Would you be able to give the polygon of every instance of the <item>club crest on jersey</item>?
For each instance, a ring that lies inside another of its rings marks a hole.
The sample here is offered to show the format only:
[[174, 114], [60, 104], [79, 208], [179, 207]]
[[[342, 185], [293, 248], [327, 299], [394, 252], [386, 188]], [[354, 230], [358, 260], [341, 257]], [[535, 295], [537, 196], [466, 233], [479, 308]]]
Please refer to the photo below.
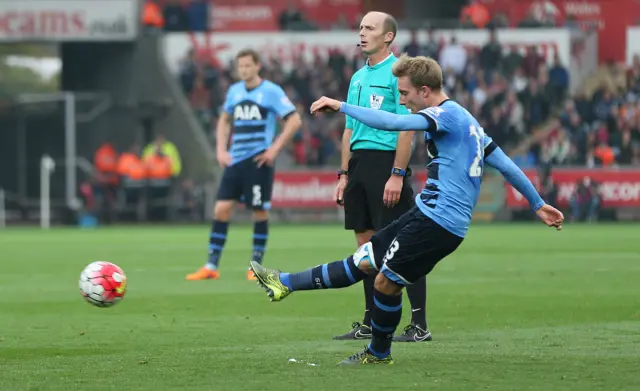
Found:
[[430, 107], [424, 110], [427, 112], [427, 113], [437, 117], [439, 117], [442, 112], [443, 114], [444, 110], [442, 108], [438, 107]]
[[373, 94], [371, 95], [370, 96], [370, 107], [377, 110], [381, 108], [384, 100], [384, 96], [382, 96]]
[[261, 120], [263, 119], [259, 109], [256, 105], [237, 105], [234, 109], [234, 120]]

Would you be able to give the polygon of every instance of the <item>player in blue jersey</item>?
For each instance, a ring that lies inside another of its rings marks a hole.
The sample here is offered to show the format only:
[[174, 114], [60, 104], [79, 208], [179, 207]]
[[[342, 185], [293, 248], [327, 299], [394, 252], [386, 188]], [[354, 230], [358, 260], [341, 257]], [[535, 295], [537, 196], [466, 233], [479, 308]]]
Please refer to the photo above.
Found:
[[525, 196], [533, 210], [546, 225], [561, 230], [564, 219], [562, 213], [544, 202], [526, 176], [490, 138], [471, 114], [457, 103], [449, 99], [442, 89], [442, 70], [435, 60], [423, 57], [410, 58], [404, 55], [394, 64], [393, 73], [397, 78], [401, 101], [414, 115], [400, 115], [351, 105], [324, 97], [315, 102], [311, 108], [312, 113], [328, 111], [341, 112], [374, 128], [395, 131], [425, 130], [431, 160], [428, 166], [428, 179], [423, 191], [416, 196], [416, 206], [393, 223], [374, 234], [370, 241], [358, 249], [356, 253], [342, 260], [314, 267], [303, 272], [291, 274], [265, 268], [256, 263], [250, 263], [259, 281], [273, 301], [279, 301], [295, 291], [347, 287], [360, 281], [373, 271], [379, 271], [374, 284], [374, 307], [372, 315], [372, 338], [370, 344], [362, 351], [344, 360], [339, 364], [388, 364], [393, 362], [390, 349], [393, 335], [400, 321], [402, 308], [402, 289], [430, 272], [438, 262], [457, 249], [467, 232], [478, 197], [485, 162], [498, 169], [509, 182]]
[[[335, 200], [344, 207], [344, 227], [354, 232], [358, 248], [369, 241], [374, 233], [397, 219], [415, 205], [411, 171], [409, 164], [414, 132], [381, 132], [347, 116], [342, 141], [341, 162], [335, 196]], [[347, 96], [348, 103], [364, 107], [369, 107], [398, 114], [409, 114], [406, 108], [400, 104], [400, 96], [397, 90], [397, 80], [392, 74], [392, 66], [398, 60], [390, 48], [397, 34], [398, 26], [394, 16], [380, 12], [369, 12], [362, 19], [359, 32], [360, 48], [367, 57], [366, 64], [352, 76]], [[411, 321], [402, 334], [394, 337], [394, 341], [407, 342], [431, 341], [432, 337], [427, 325], [426, 314], [427, 288], [426, 277], [407, 287], [407, 294], [411, 308]], [[354, 322], [349, 332], [333, 337], [337, 340], [371, 339], [371, 310], [373, 306], [373, 297], [375, 273], [362, 281], [365, 299], [365, 309], [362, 323]]]
[[[274, 177], [274, 162], [277, 156], [301, 127], [301, 117], [281, 87], [260, 77], [259, 73], [261, 66], [258, 54], [252, 50], [242, 50], [236, 56], [237, 73], [242, 80], [229, 87], [223, 109], [217, 127], [217, 159], [224, 172], [220, 184], [214, 210], [214, 218], [209, 240], [209, 255], [206, 265], [194, 273], [188, 275], [186, 280], [218, 279], [220, 275], [218, 269], [222, 252], [226, 241], [229, 223], [235, 202], [241, 201], [253, 211], [254, 228], [253, 239], [253, 262], [261, 263], [265, 252], [268, 235], [268, 222], [271, 196]], [[283, 132], [275, 139], [276, 126], [278, 118], [284, 120]], [[246, 277], [251, 280], [256, 278], [250, 269]], [[229, 149], [230, 124], [234, 125]]]

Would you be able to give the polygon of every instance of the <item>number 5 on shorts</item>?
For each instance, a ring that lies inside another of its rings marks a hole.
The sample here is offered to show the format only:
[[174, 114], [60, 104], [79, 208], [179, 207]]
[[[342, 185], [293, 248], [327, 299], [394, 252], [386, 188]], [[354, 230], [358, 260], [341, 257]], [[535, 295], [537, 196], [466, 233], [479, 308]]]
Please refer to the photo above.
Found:
[[252, 188], [252, 195], [253, 193], [252, 202], [252, 206], [260, 206], [262, 203], [262, 194], [260, 185], [254, 185]]

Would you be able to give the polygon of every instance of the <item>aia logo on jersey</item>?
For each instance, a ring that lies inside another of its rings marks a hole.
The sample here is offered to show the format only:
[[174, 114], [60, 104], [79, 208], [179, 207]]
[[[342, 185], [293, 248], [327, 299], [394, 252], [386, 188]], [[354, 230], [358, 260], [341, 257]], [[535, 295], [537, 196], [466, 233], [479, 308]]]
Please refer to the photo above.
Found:
[[258, 106], [251, 104], [241, 104], [235, 106], [234, 111], [234, 120], [262, 120], [263, 117]]

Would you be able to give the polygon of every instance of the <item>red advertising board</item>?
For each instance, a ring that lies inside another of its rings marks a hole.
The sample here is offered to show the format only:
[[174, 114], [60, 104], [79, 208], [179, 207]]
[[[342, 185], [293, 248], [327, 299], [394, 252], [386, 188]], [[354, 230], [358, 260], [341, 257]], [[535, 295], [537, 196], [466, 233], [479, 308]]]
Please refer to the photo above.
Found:
[[[277, 208], [326, 208], [337, 207], [333, 199], [337, 180], [336, 171], [313, 171], [276, 171], [274, 186], [272, 194], [272, 207]], [[416, 188], [422, 188], [426, 180], [426, 172], [422, 171], [414, 174], [414, 183]]]
[[[588, 176], [594, 181], [600, 184], [600, 191], [602, 198], [603, 206], [612, 208], [621, 207], [640, 207], [640, 170], [588, 169], [583, 170], [577, 169], [568, 169], [564, 170], [558, 169], [553, 172], [552, 177], [558, 188], [558, 200], [559, 206], [564, 207], [568, 206], [578, 181], [583, 178]], [[528, 208], [528, 203], [520, 193], [508, 184], [506, 186], [506, 199], [508, 207], [514, 209]], [[537, 173], [533, 170], [524, 171], [535, 185], [538, 186], [538, 180]]]
[[[640, 207], [640, 170], [590, 169], [558, 169], [553, 172], [553, 178], [558, 187], [559, 203], [562, 208], [568, 206], [578, 180], [586, 176], [599, 183], [604, 207]], [[330, 170], [318, 171], [280, 171], [276, 173], [272, 198], [272, 205], [276, 208], [329, 208], [336, 207], [333, 197], [337, 180], [335, 172]], [[528, 208], [528, 203], [520, 193], [508, 184], [506, 184], [506, 202], [508, 207], [514, 209]], [[423, 169], [413, 173], [414, 187], [417, 191], [422, 188], [426, 180], [426, 173]], [[538, 184], [537, 172], [533, 170], [525, 170], [526, 174], [537, 187]]]
[[280, 207], [287, 208], [320, 208], [335, 207], [336, 203], [333, 200], [334, 193], [337, 182], [335, 171], [276, 171], [272, 196], [272, 206], [276, 208]]
[[282, 13], [287, 10], [289, 4], [293, 4], [295, 8], [299, 11], [305, 20], [322, 27], [328, 27], [337, 21], [342, 14], [348, 23], [353, 24], [357, 17], [362, 14], [363, 7], [362, 0], [227, 0], [211, 0], [209, 10], [209, 25], [212, 30], [228, 32], [247, 31], [280, 31], [279, 20]]
[[640, 12], [640, 2], [633, 0], [482, 0], [492, 14], [499, 12], [506, 14], [512, 26], [516, 26], [528, 15], [533, 15], [538, 19], [545, 19], [559, 26], [574, 24], [586, 29], [594, 28], [598, 29], [598, 57], [601, 62], [612, 60], [619, 61], [624, 61], [626, 52], [626, 31], [627, 27], [635, 24]]

